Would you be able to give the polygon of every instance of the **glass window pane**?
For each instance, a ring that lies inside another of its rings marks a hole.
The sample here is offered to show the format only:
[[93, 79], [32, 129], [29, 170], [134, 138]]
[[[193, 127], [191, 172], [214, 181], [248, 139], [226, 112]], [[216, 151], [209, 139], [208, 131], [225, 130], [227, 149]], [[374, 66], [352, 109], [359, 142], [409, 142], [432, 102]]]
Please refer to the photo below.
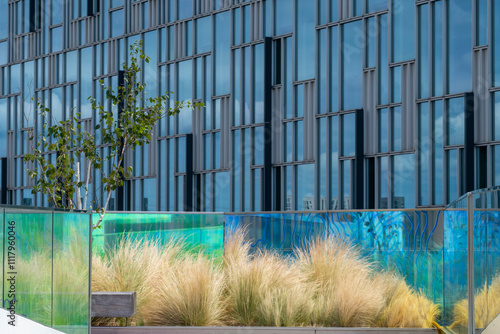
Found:
[[388, 165], [389, 157], [382, 157], [378, 160], [380, 165], [378, 166], [379, 172], [379, 187], [378, 191], [379, 195], [379, 208], [384, 209], [388, 208], [388, 191], [389, 183], [388, 176], [389, 178], [388, 169]]
[[243, 17], [243, 43], [247, 43], [251, 41], [251, 6], [249, 5], [247, 6], [242, 7]]
[[497, 145], [493, 147], [494, 151], [494, 155], [493, 172], [493, 186], [497, 186], [500, 185], [500, 145]]
[[327, 1], [325, 0], [318, 0], [318, 20], [319, 20], [318, 24], [321, 25], [326, 23], [326, 12], [327, 14], [326, 5]]
[[368, 12], [369, 13], [381, 10], [384, 10], [388, 8], [388, 0], [367, 0], [367, 4]]
[[388, 135], [389, 123], [388, 112], [387, 108], [384, 108], [379, 110], [379, 118], [378, 116], [379, 122], [378, 121], [379, 127], [378, 126], [379, 131], [378, 134], [379, 148], [379, 152], [386, 152], [389, 150], [388, 143]]
[[284, 110], [285, 118], [291, 118], [293, 114], [293, 93], [292, 95], [293, 89], [293, 67], [292, 38], [290, 37], [285, 39], [286, 52], [285, 55], [285, 92], [284, 90], [285, 98], [285, 103]]
[[327, 172], [327, 155], [326, 142], [325, 138], [328, 138], [326, 130], [327, 126], [327, 122], [328, 118], [324, 117], [319, 119], [317, 128], [318, 130], [317, 136], [318, 148], [318, 168], [319, 192], [319, 210], [328, 210], [327, 204], [328, 204], [326, 197], [326, 188], [327, 184], [325, 183]]
[[434, 184], [433, 194], [434, 204], [438, 205], [443, 203], [443, 170], [444, 166], [443, 151], [443, 101], [437, 101], [433, 103], [433, 137], [434, 147], [433, 154], [434, 158], [433, 165], [433, 186]]
[[230, 60], [230, 29], [226, 28], [230, 26], [230, 12], [226, 11], [215, 15], [215, 44], [214, 48], [215, 56], [215, 69], [214, 73], [215, 87], [215, 95], [221, 95], [230, 93], [230, 66], [229, 68]]
[[375, 66], [375, 62], [376, 32], [375, 17], [370, 17], [366, 22], [366, 29], [365, 36], [367, 36], [366, 55], [366, 62], [365, 67], [368, 68], [373, 67]]
[[229, 188], [230, 184], [229, 181], [230, 179], [229, 172], [223, 172], [219, 173], [214, 173], [214, 204], [215, 208], [214, 208], [216, 212], [230, 212], [229, 201], [229, 196], [230, 192]]
[[261, 176], [261, 169], [254, 169], [253, 171], [252, 169], [253, 175], [253, 206], [252, 210], [255, 211], [260, 211], [261, 209], [261, 181], [262, 183]]
[[284, 206], [284, 210], [287, 211], [294, 210], [295, 206], [293, 202], [294, 199], [293, 192], [292, 184], [293, 180], [293, 166], [288, 166], [283, 168], [285, 176], [284, 177], [285, 186], [284, 189], [285, 195], [284, 202], [285, 200]]
[[465, 117], [464, 108], [464, 98], [456, 98], [454, 99], [450, 99], [447, 104], [448, 108], [447, 113], [447, 145], [459, 145], [464, 144], [464, 115]]
[[63, 48], [63, 38], [61, 38], [63, 32], [62, 27], [58, 27], [50, 30], [51, 34], [51, 52], [57, 52], [62, 50]]
[[448, 204], [454, 200], [458, 197], [458, 150], [453, 150], [447, 151], [447, 161], [448, 183]]
[[392, 121], [391, 119], [392, 127], [392, 143], [391, 150], [394, 151], [400, 151], [401, 149], [401, 130], [402, 126], [401, 121], [401, 107], [396, 107], [392, 108]]
[[286, 0], [275, 0], [275, 12], [274, 10], [275, 16], [275, 35], [280, 35], [293, 32], [293, 25], [292, 27], [293, 20], [289, 19], [293, 17], [293, 5], [294, 1]]
[[339, 201], [339, 197], [338, 174], [339, 164], [338, 131], [338, 117], [336, 116], [331, 117], [330, 130], [330, 134], [329, 139], [331, 140], [330, 145], [331, 148], [330, 153], [330, 191], [331, 195], [330, 204], [330, 209], [334, 210], [336, 209], [340, 209]]
[[493, 92], [493, 97], [492, 101], [493, 107], [492, 113], [493, 111], [493, 117], [494, 140], [500, 140], [500, 92], [496, 92], [494, 94]]
[[233, 55], [233, 62], [234, 66], [233, 75], [233, 83], [234, 81], [233, 90], [233, 99], [234, 103], [233, 112], [233, 125], [240, 125], [241, 104], [241, 69], [240, 62], [241, 53], [240, 49], [235, 49]]
[[178, 3], [178, 20], [180, 20], [191, 17], [193, 14], [193, 2], [191, 1], [182, 0], [178, 0], [177, 5]]
[[449, 25], [447, 30], [449, 35], [448, 38], [448, 79], [449, 93], [457, 93], [471, 90], [472, 86], [472, 44], [471, 13], [472, 9], [470, 0], [456, 0], [448, 2], [448, 13]]
[[157, 180], [152, 178], [148, 179], [144, 179], [144, 195], [142, 205], [142, 211], [155, 211], [156, 209], [156, 188]]
[[315, 67], [311, 65], [311, 60], [315, 58], [315, 38], [316, 34], [314, 22], [314, 5], [311, 5], [311, 0], [297, 0], [297, 13], [301, 13], [297, 16], [296, 45], [297, 55], [296, 53], [297, 80], [302, 80], [314, 78], [315, 74]]
[[430, 151], [429, 130], [429, 110], [428, 103], [419, 104], [419, 127], [418, 131], [419, 145], [419, 161], [418, 165], [419, 169], [419, 205], [428, 205], [429, 203], [428, 193], [429, 185], [429, 175], [428, 171]]
[[297, 121], [299, 122], [295, 122], [296, 126], [296, 134], [295, 138], [296, 140], [295, 144], [296, 150], [296, 161], [302, 161], [303, 159], [303, 121]]
[[111, 17], [110, 22], [114, 23], [110, 25], [111, 35], [110, 37], [116, 37], [120, 36], [124, 34], [124, 26], [123, 9], [122, 9], [115, 11], [111, 12]]
[[393, 103], [397, 103], [401, 102], [401, 66], [396, 66], [398, 67], [393, 67], [391, 71], [392, 81], [392, 101]]
[[333, 26], [335, 27], [330, 28], [330, 69], [329, 73], [330, 87], [330, 111], [333, 112], [339, 111], [339, 103], [338, 99], [339, 93], [339, 74], [338, 76], [339, 68], [339, 64], [338, 35], [338, 26]]
[[211, 163], [210, 165], [211, 155], [211, 148], [210, 150], [211, 144], [211, 138], [210, 134], [205, 134], [203, 135], [204, 149], [204, 163], [203, 165], [205, 170], [207, 170], [211, 169]]
[[214, 161], [213, 165], [214, 169], [219, 169], [220, 167], [220, 132], [216, 132], [215, 134], [214, 132]]
[[339, 6], [338, 1], [340, 0], [330, 0], [330, 21], [333, 22], [338, 21], [338, 14]]
[[379, 85], [378, 94], [378, 104], [388, 104], [388, 94], [389, 96], [388, 83], [389, 76], [388, 69], [389, 60], [388, 53], [388, 21], [387, 23], [388, 15], [382, 15], [379, 20], [380, 24], [379, 47], [379, 71], [378, 80]]
[[342, 209], [350, 209], [351, 207], [351, 197], [352, 199], [351, 190], [351, 160], [344, 160], [346, 161], [342, 161], [342, 172], [343, 188]]
[[[8, 22], [9, 24], [8, 15], [8, 10], [3, 10], [1, 11], [0, 12], [0, 39], [3, 39], [8, 37]], [[1, 8], [7, 8], [8, 4], [8, 0], [0, 0], [0, 4]]]
[[355, 116], [354, 112], [349, 114], [342, 115], [342, 156], [355, 156], [355, 141], [356, 137], [355, 130]]
[[231, 171], [232, 173], [233, 195], [232, 202], [233, 200], [233, 211], [240, 211], [240, 201], [239, 203], [240, 195], [240, 178], [241, 174], [240, 167], [240, 130], [234, 130], [233, 133], [233, 139], [232, 146], [233, 150], [232, 163], [232, 167]]
[[392, 0], [392, 36], [393, 48], [392, 61], [397, 62], [414, 59], [415, 56], [414, 51], [414, 18], [415, 4], [413, 1], [403, 0]]
[[414, 168], [415, 164], [414, 154], [408, 154], [406, 155], [397, 155], [393, 157], [392, 174], [393, 193], [392, 202], [392, 208], [398, 209], [401, 208], [415, 208], [414, 194], [415, 174]]
[[419, 76], [419, 97], [421, 98], [428, 97], [429, 92], [428, 89], [428, 85], [429, 81], [428, 76], [429, 67], [428, 54], [429, 37], [428, 27], [429, 23], [428, 16], [428, 4], [419, 6], [419, 32], [418, 47], [419, 53], [418, 64]]
[[[188, 61], [178, 62], [178, 90], [177, 95], [180, 100], [186, 102], [192, 100], [192, 60], [186, 60]], [[178, 113], [179, 124], [178, 133], [188, 133], [192, 131], [192, 110], [186, 107]]]
[[202, 18], [196, 20], [196, 53], [201, 53], [210, 52], [211, 46], [211, 16], [206, 17]]
[[254, 95], [254, 123], [260, 123], [264, 122], [264, 63], [264, 43], [255, 45], [254, 50], [254, 85], [253, 89]]
[[476, 0], [476, 10], [477, 14], [476, 21], [476, 46], [485, 45], [488, 43], [487, 38], [488, 9], [487, 6], [488, 0]]
[[285, 129], [284, 154], [284, 158], [285, 162], [291, 162], [293, 159], [292, 153], [293, 151], [293, 122], [288, 122], [286, 123], [285, 124]]
[[296, 170], [297, 170], [296, 184], [297, 188], [297, 210], [315, 210], [314, 184], [314, 164], [305, 164], [303, 165], [298, 165]]
[[433, 42], [433, 67], [431, 72], [433, 76], [433, 96], [439, 96], [443, 94], [443, 49], [442, 45], [443, 41], [443, 20], [442, 1], [432, 2], [433, 10]]
[[318, 86], [318, 113], [326, 113], [326, 99], [327, 95], [326, 93], [327, 71], [326, 56], [327, 58], [326, 51], [326, 44], [327, 46], [326, 33], [327, 29], [323, 29], [319, 31], [318, 60], [319, 75]]
[[254, 128], [254, 139], [253, 137], [254, 143], [253, 142], [254, 151], [254, 155], [253, 164], [256, 165], [263, 165], [264, 155], [264, 144], [265, 140], [264, 133], [264, 127], [258, 127]]
[[492, 47], [493, 55], [492, 59], [493, 71], [493, 86], [500, 86], [500, 4], [496, 1], [490, 1], [493, 8], [492, 29], [492, 39], [493, 43]]
[[362, 43], [359, 42], [359, 32], [362, 31], [362, 20], [351, 22], [343, 25], [342, 44], [342, 58], [344, 75], [342, 76], [343, 108], [345, 110], [353, 109], [362, 107], [362, 73], [363, 67], [362, 58]]

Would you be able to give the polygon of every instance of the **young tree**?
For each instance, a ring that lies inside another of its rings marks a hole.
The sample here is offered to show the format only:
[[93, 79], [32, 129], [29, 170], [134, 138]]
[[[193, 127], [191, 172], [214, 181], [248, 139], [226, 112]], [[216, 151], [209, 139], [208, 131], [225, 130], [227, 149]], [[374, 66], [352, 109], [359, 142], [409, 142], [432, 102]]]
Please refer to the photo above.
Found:
[[[156, 97], [145, 97], [146, 84], [140, 81], [141, 61], [148, 63], [150, 59], [142, 51], [142, 41], [140, 40], [130, 46], [130, 64], [123, 63], [124, 77], [124, 84], [115, 90], [100, 80], [101, 86], [107, 100], [111, 101], [111, 110], [94, 98], [89, 97], [93, 109], [97, 111], [98, 121], [93, 130], [101, 132], [101, 142], [97, 144], [95, 135], [84, 130], [78, 113], [65, 121], [54, 120], [49, 109], [37, 100], [37, 109], [43, 124], [41, 133], [35, 135], [34, 129], [29, 130], [28, 137], [32, 152], [25, 155], [23, 163], [36, 167], [27, 169], [30, 178], [34, 181], [33, 194], [40, 192], [48, 197], [50, 205], [59, 208], [87, 210], [87, 198], [90, 194], [89, 189], [91, 170], [102, 171], [101, 184], [106, 195], [102, 198], [98, 198], [98, 194], [94, 194], [94, 208], [99, 215], [98, 221], [94, 224], [94, 228], [99, 228], [109, 204], [113, 191], [122, 186], [124, 178], [129, 178], [133, 167], [124, 168], [124, 160], [126, 152], [150, 143], [154, 128], [161, 118], [178, 114], [182, 109], [203, 107], [201, 103], [181, 102], [175, 101], [173, 108], [164, 109], [170, 95], [166, 94]], [[98, 144], [108, 147], [108, 154], [103, 156], [99, 155]], [[83, 173], [79, 170], [82, 155], [85, 162], [85, 180], [81, 180]], [[56, 154], [55, 163], [51, 162], [48, 153]], [[82, 203], [80, 191], [83, 187], [84, 198]], [[102, 168], [106, 164], [111, 167], [108, 171]]]

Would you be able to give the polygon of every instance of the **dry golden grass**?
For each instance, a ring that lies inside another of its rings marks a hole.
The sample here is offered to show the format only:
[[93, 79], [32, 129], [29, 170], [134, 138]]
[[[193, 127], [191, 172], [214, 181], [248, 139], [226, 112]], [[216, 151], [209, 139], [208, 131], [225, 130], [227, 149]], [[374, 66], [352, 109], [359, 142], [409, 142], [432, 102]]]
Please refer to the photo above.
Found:
[[439, 307], [426, 298], [422, 293], [418, 293], [408, 286], [403, 279], [394, 278], [392, 282], [386, 283], [390, 292], [387, 297], [387, 304], [382, 313], [378, 322], [378, 326], [383, 327], [425, 328], [433, 328], [432, 323], [439, 314]]
[[[485, 328], [500, 312], [500, 275], [494, 277], [490, 286], [485, 285], [482, 289], [476, 292], [475, 297], [475, 324], [476, 328]], [[468, 299], [463, 299], [455, 304], [453, 312], [455, 323], [453, 324], [468, 326]]]
[[[232, 231], [226, 240], [222, 264], [218, 264], [201, 253], [187, 253], [183, 242], [172, 241], [160, 249], [155, 242], [134, 242], [125, 239], [107, 258], [94, 257], [92, 278], [94, 291], [136, 291], [138, 295], [138, 314], [134, 324], [161, 325], [206, 326], [222, 325], [237, 326], [311, 326], [356, 327], [380, 326], [397, 327], [428, 327], [439, 313], [438, 308], [423, 295], [409, 288], [403, 280], [392, 274], [376, 271], [370, 261], [355, 247], [347, 241], [336, 238], [317, 238], [298, 251], [295, 258], [285, 258], [276, 253], [264, 251], [250, 255], [250, 244], [245, 241], [245, 231]], [[98, 319], [102, 323], [116, 323], [116, 319]]]
[[310, 283], [316, 285], [315, 302], [312, 321], [316, 326], [347, 327], [367, 327], [372, 325], [385, 304], [381, 289], [374, 289], [374, 280], [371, 265], [352, 244], [345, 240], [325, 237], [321, 237], [312, 241], [303, 249], [298, 252], [297, 259], [297, 264], [303, 271]]
[[169, 266], [167, 271], [162, 272], [162, 279], [155, 289], [155, 297], [144, 305], [145, 325], [172, 326], [213, 326], [220, 325], [223, 311], [222, 304], [223, 279], [221, 270], [202, 254], [195, 256], [188, 256], [176, 263]]

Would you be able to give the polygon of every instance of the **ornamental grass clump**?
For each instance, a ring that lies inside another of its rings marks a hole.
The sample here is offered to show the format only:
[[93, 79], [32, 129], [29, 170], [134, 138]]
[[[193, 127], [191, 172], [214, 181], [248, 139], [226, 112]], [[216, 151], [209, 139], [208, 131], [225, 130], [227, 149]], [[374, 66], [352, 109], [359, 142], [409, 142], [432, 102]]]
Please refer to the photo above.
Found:
[[373, 288], [375, 280], [372, 267], [366, 258], [362, 257], [358, 249], [346, 240], [328, 237], [318, 237], [297, 252], [297, 264], [302, 270], [311, 288], [316, 287], [314, 295], [314, 310], [312, 316], [312, 322], [315, 326], [342, 327], [368, 327], [374, 324], [376, 318], [384, 306], [384, 298], [381, 290]]
[[168, 326], [216, 326], [222, 324], [221, 320], [223, 315], [222, 299], [223, 283], [223, 277], [220, 266], [215, 265], [212, 261], [201, 253], [197, 255], [189, 255], [163, 268], [167, 270], [161, 271], [161, 280], [156, 282], [154, 292], [155, 298], [151, 299], [144, 307], [145, 325]]
[[[500, 274], [494, 277], [490, 285], [488, 287], [486, 281], [483, 288], [477, 291], [474, 298], [475, 310], [475, 324], [476, 328], [485, 328], [500, 312]], [[454, 324], [452, 325], [459, 325], [468, 326], [468, 299], [464, 299], [457, 302], [453, 308]]]

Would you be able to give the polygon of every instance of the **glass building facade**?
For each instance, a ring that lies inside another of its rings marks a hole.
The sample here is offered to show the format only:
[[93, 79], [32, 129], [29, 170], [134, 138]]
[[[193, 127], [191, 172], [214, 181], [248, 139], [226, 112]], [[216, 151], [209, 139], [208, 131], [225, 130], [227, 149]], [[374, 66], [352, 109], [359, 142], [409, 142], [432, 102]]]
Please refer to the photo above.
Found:
[[[172, 99], [206, 103], [202, 111], [184, 110], [178, 115], [160, 121], [151, 144], [129, 153], [126, 162], [134, 167], [133, 176], [125, 182], [123, 199], [113, 194], [110, 209], [157, 211], [224, 211], [228, 212], [427, 207], [445, 205], [471, 189], [500, 185], [500, 27], [500, 4], [494, 0], [187, 0], [0, 0], [0, 157], [5, 157], [2, 167], [4, 201], [14, 204], [47, 205], [46, 198], [31, 194], [32, 183], [24, 170], [23, 155], [28, 152], [27, 129], [42, 129], [36, 117], [24, 117], [30, 110], [30, 97], [39, 98], [51, 109], [55, 119], [65, 120], [78, 111], [89, 131], [97, 118], [87, 98], [91, 95], [106, 104], [98, 80], [116, 88], [122, 61], [127, 61], [128, 47], [140, 38], [151, 61], [143, 64], [143, 77], [149, 96], [168, 91], [176, 92]], [[99, 170], [92, 174], [91, 191], [100, 193]], [[54, 160], [56, 152], [46, 152]], [[108, 149], [100, 145], [101, 155]]]

